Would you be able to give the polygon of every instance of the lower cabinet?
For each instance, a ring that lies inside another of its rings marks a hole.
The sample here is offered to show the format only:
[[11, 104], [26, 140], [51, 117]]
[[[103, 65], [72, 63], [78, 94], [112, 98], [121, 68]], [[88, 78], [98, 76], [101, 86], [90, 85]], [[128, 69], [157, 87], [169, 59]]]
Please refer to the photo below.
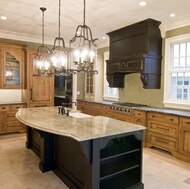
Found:
[[132, 187], [141, 183], [141, 177], [142, 179], [141, 170], [142, 163], [141, 160], [142, 155], [141, 146], [141, 141], [137, 139], [134, 135], [129, 135], [131, 136], [127, 136], [110, 140], [105, 147], [106, 148], [101, 149], [100, 154], [100, 189], [115, 188], [132, 188]]
[[81, 111], [83, 113], [88, 114], [94, 116], [101, 116], [110, 117], [110, 106], [97, 103], [89, 102], [87, 102], [77, 101], [77, 109]]
[[113, 111], [111, 110], [110, 116], [111, 118], [120, 120], [125, 121], [132, 123], [134, 122], [133, 117], [134, 119], [133, 114], [129, 114], [118, 111], [117, 113], [117, 111]]
[[178, 146], [179, 136], [178, 138], [179, 132], [179, 128], [178, 124], [179, 124], [178, 118], [179, 120], [178, 116], [168, 115], [169, 114], [154, 113], [150, 112], [152, 113], [148, 113], [147, 120], [147, 125], [148, 129], [147, 136], [147, 146], [149, 147], [154, 146], [168, 151], [172, 153], [174, 155], [172, 156], [177, 156]]
[[3, 130], [3, 122], [4, 122], [3, 118], [3, 114], [4, 113], [0, 112], [0, 132], [4, 131]]
[[[146, 127], [146, 112], [144, 111], [134, 110], [134, 116], [133, 123], [141, 125]], [[143, 143], [144, 147], [146, 147], [146, 143], [147, 133], [147, 129], [143, 131]]]
[[182, 155], [181, 158], [182, 160], [186, 160], [186, 161], [190, 162], [190, 118], [183, 118], [183, 116], [180, 120], [180, 139], [179, 144], [180, 154]]
[[0, 133], [5, 133], [18, 132], [20, 133], [25, 132], [25, 125], [20, 122], [16, 119], [15, 115], [19, 108], [23, 108], [27, 106], [24, 104], [12, 104], [10, 105], [0, 105]]
[[175, 157], [182, 160], [190, 163], [190, 117], [181, 117], [176, 115], [154, 112], [149, 112], [138, 110], [133, 110], [133, 114], [129, 114], [118, 111], [114, 111], [107, 106], [101, 105], [93, 102], [86, 102], [78, 101], [78, 109], [84, 113], [89, 114], [96, 116], [97, 115], [107, 116], [116, 119], [138, 124], [148, 128], [144, 130], [143, 143], [144, 147], [156, 147], [167, 151], [171, 153]]

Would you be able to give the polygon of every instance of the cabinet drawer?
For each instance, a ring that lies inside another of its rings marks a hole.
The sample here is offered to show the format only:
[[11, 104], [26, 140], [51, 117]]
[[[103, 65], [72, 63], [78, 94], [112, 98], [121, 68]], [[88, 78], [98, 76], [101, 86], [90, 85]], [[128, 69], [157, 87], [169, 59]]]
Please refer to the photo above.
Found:
[[142, 111], [134, 110], [134, 116], [140, 118], [144, 118], [145, 120], [146, 116], [146, 112]]
[[43, 104], [37, 103], [39, 104], [30, 104], [30, 107], [34, 108], [35, 107], [48, 107], [52, 105], [48, 104], [43, 103], [45, 104], [41, 103]]
[[150, 121], [149, 119], [148, 124], [148, 131], [157, 133], [172, 137], [176, 138], [177, 140], [178, 136], [178, 125], [174, 124], [170, 124], [172, 125], [165, 123], [152, 120]]
[[177, 147], [178, 145], [177, 140], [173, 139], [174, 138], [165, 137], [161, 135], [149, 132], [148, 133], [148, 142], [156, 146], [157, 147], [162, 148], [168, 150], [177, 151]]
[[23, 104], [20, 104], [16, 105], [11, 105], [11, 110], [16, 111], [20, 108], [22, 108], [27, 107]]
[[10, 106], [8, 105], [1, 105], [0, 107], [0, 111], [9, 111], [10, 110]]
[[131, 115], [126, 114], [118, 112], [111, 112], [110, 117], [111, 115], [111, 119], [112, 118], [125, 121], [132, 123], [134, 122], [133, 116]]
[[16, 122], [8, 122], [6, 125], [5, 129], [7, 130], [5, 131], [13, 131], [24, 130], [25, 128], [25, 127], [22, 123]]
[[181, 125], [188, 126], [188, 124], [190, 128], [190, 118], [183, 118], [182, 116], [181, 121]]
[[176, 116], [164, 114], [154, 113], [148, 113], [148, 119], [157, 120], [165, 122], [178, 124], [178, 117]]
[[136, 117], [134, 119], [134, 123], [144, 126], [146, 125], [146, 120], [144, 118], [140, 118]]

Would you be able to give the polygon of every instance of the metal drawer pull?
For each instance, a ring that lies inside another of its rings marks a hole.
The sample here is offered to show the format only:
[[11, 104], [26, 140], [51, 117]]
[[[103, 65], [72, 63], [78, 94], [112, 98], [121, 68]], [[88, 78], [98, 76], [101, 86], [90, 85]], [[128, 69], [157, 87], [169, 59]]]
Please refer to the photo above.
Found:
[[190, 124], [190, 122], [185, 122], [188, 124]]
[[170, 119], [170, 121], [174, 121], [174, 119]]
[[46, 107], [48, 105], [36, 105], [36, 107]]
[[0, 108], [3, 109], [7, 109], [4, 107]]
[[170, 144], [169, 143], [168, 141], [164, 141], [159, 139], [156, 139], [156, 141], [161, 142], [166, 144]]
[[165, 128], [157, 126], [156, 127], [156, 128], [168, 131], [171, 130], [169, 128]]
[[30, 90], [30, 100], [32, 100], [32, 87]]

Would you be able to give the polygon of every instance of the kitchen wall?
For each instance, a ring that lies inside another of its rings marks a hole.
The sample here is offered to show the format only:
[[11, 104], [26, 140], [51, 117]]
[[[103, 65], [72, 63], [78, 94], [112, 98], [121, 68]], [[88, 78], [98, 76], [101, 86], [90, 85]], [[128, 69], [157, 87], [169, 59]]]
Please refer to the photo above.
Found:
[[21, 96], [22, 92], [21, 90], [12, 89], [14, 90], [8, 89], [2, 89], [4, 90], [0, 90], [0, 103], [3, 102], [8, 102], [12, 101], [16, 102], [20, 102], [22, 101], [21, 98], [22, 100]]

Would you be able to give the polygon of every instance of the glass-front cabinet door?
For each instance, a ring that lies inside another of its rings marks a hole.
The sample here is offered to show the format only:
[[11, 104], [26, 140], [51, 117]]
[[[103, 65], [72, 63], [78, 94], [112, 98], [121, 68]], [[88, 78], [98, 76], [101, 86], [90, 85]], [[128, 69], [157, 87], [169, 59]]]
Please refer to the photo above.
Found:
[[24, 51], [23, 53], [22, 49], [10, 49], [10, 50], [5, 48], [4, 50], [3, 48], [1, 52], [3, 65], [2, 79], [2, 88], [13, 89], [20, 89], [24, 88]]

